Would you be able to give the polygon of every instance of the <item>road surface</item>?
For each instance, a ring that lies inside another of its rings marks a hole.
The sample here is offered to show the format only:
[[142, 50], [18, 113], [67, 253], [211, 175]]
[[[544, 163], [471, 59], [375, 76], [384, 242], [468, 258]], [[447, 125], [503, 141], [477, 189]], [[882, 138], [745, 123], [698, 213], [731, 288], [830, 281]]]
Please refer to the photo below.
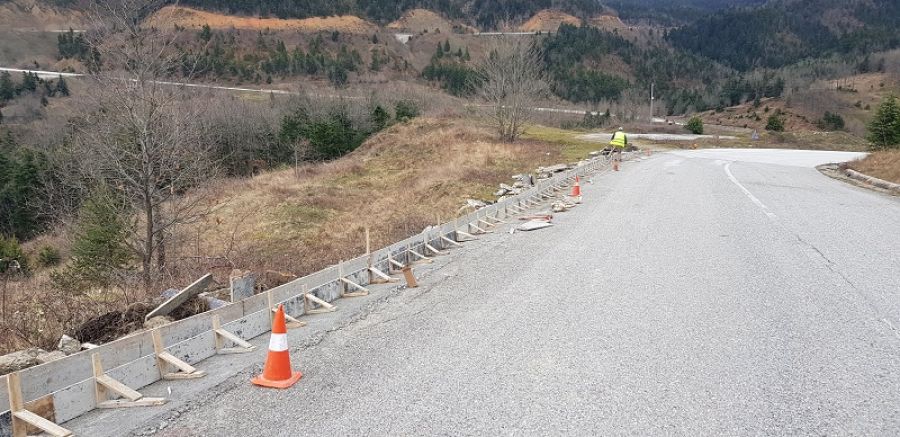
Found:
[[557, 217], [555, 227], [530, 233], [495, 233], [467, 246], [465, 255], [442, 267], [418, 289], [404, 291], [358, 321], [329, 332], [317, 345], [292, 352], [306, 376], [289, 391], [262, 390], [243, 380], [162, 421], [161, 436], [252, 435], [893, 435], [900, 433], [900, 199], [854, 187], [821, 175], [810, 165], [844, 159], [852, 155], [763, 151], [689, 151], [661, 154], [640, 162], [626, 163], [622, 172], [598, 175], [584, 188], [585, 204]]

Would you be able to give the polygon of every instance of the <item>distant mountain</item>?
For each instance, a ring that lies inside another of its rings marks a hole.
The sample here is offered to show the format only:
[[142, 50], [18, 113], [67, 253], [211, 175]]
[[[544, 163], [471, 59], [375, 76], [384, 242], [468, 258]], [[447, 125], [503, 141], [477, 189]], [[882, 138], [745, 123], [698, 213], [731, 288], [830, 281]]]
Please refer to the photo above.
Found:
[[668, 38], [676, 47], [714, 59], [739, 70], [745, 71], [758, 67], [778, 68], [805, 58], [837, 53], [863, 55], [877, 51], [900, 47], [900, 0], [774, 0], [760, 7], [733, 9], [715, 12], [668, 34]]

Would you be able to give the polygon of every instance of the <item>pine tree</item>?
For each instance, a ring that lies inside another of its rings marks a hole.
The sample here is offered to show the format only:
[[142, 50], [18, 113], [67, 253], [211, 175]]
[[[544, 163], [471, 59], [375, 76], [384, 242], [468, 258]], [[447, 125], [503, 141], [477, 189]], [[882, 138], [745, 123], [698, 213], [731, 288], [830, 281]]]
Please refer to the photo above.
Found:
[[16, 93], [15, 86], [12, 81], [11, 76], [8, 72], [0, 73], [0, 102], [5, 101], [11, 100], [15, 97]]
[[443, 46], [443, 51], [446, 53], [450, 53], [451, 49], [449, 39], [446, 39]]
[[59, 76], [56, 85], [56, 92], [65, 97], [69, 96], [70, 92], [67, 83], [62, 76]]
[[129, 233], [127, 220], [128, 214], [120, 208], [120, 203], [112, 194], [105, 190], [98, 190], [87, 199], [79, 211], [77, 224], [75, 228], [72, 249], [72, 262], [64, 271], [52, 276], [55, 284], [61, 288], [83, 289], [89, 286], [109, 287], [115, 282], [117, 273], [127, 268], [133, 259], [133, 253], [128, 249], [126, 239]]
[[879, 106], [873, 119], [868, 126], [868, 133], [867, 138], [876, 149], [897, 148], [900, 144], [900, 106], [895, 96], [892, 95], [887, 97]]

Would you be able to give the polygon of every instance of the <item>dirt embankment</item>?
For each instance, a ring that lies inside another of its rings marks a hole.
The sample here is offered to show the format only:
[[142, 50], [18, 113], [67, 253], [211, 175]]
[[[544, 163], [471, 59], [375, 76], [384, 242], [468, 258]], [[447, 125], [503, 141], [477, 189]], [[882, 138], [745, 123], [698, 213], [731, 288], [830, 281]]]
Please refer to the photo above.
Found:
[[232, 28], [241, 29], [248, 29], [295, 30], [301, 32], [338, 31], [340, 32], [368, 34], [378, 30], [378, 26], [361, 18], [354, 16], [315, 17], [303, 19], [285, 19], [233, 16], [179, 6], [165, 6], [148, 18], [147, 23], [160, 28], [170, 28], [176, 25], [187, 28], [198, 28], [208, 24], [211, 28], [222, 29]]
[[581, 25], [581, 20], [574, 16], [558, 10], [545, 9], [538, 12], [527, 21], [520, 26], [520, 31], [533, 32], [555, 32], [563, 24], [569, 24], [577, 26]]
[[400, 18], [385, 27], [390, 30], [416, 34], [434, 32], [438, 32], [443, 34], [454, 33], [476, 33], [478, 30], [470, 26], [463, 24], [451, 22], [435, 12], [425, 9], [412, 9], [403, 14]]

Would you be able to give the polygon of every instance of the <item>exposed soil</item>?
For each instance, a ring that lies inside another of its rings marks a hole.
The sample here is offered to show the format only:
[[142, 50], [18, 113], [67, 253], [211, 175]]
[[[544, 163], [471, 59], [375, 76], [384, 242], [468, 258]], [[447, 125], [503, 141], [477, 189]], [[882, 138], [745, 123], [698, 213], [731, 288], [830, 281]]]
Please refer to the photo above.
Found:
[[561, 24], [569, 24], [577, 26], [581, 25], [581, 20], [567, 13], [557, 10], [546, 9], [538, 12], [531, 18], [520, 26], [520, 31], [533, 32], [556, 32]]
[[361, 18], [354, 16], [315, 17], [303, 19], [286, 19], [232, 16], [179, 6], [167, 6], [154, 13], [148, 20], [148, 24], [162, 28], [170, 28], [176, 25], [188, 28], [198, 28], [208, 24], [211, 28], [222, 29], [234, 28], [239, 29], [248, 29], [295, 30], [301, 32], [338, 31], [348, 33], [357, 33], [368, 34], [379, 30], [376, 25]]

